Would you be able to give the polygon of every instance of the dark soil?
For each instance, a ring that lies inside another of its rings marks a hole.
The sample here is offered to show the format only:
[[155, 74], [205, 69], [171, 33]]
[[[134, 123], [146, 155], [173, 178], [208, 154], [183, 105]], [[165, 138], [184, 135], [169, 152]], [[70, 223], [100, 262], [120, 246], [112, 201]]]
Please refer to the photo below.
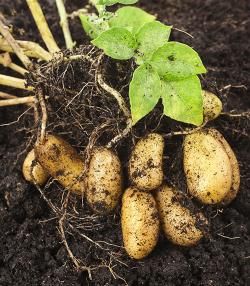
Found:
[[[33, 133], [33, 115], [31, 110], [20, 106], [0, 109], [0, 164], [1, 168], [0, 183], [0, 285], [124, 285], [124, 280], [114, 278], [107, 267], [98, 268], [92, 272], [92, 281], [89, 280], [87, 272], [79, 273], [75, 271], [58, 234], [57, 225], [54, 215], [43, 200], [37, 190], [23, 179], [21, 171], [22, 160], [27, 152]], [[226, 138], [234, 150], [240, 163], [241, 175], [241, 188], [238, 196], [232, 204], [224, 209], [215, 207], [204, 207], [203, 211], [209, 219], [211, 226], [208, 236], [197, 246], [187, 249], [172, 245], [161, 236], [157, 247], [149, 257], [139, 262], [130, 260], [122, 251], [121, 258], [129, 267], [123, 266], [116, 262], [113, 270], [130, 285], [205, 285], [209, 286], [234, 285], [250, 285], [250, 220], [249, 165], [250, 161], [249, 132], [249, 119], [242, 117], [230, 117], [223, 115], [209, 125], [217, 128]], [[157, 14], [159, 19], [179, 29], [192, 34], [193, 38], [182, 32], [175, 30], [172, 39], [184, 42], [192, 46], [199, 52], [209, 72], [202, 80], [203, 87], [219, 95], [224, 104], [224, 111], [234, 110], [238, 114], [249, 109], [250, 66], [250, 29], [249, 16], [250, 4], [249, 0], [181, 0], [171, 0], [151, 1], [141, 0], [140, 5], [148, 11]], [[0, 0], [0, 10], [14, 28], [15, 38], [36, 41], [43, 45], [24, 0], [9, 1]], [[98, 219], [84, 233], [95, 240], [105, 240], [111, 243], [122, 245], [119, 210], [115, 214]], [[158, 126], [157, 113], [152, 113], [134, 130], [134, 136], [117, 145], [117, 151], [122, 159], [126, 170], [126, 161], [135, 136], [142, 136], [155, 129], [163, 134], [168, 133], [171, 127], [176, 128], [177, 124], [169, 119], [163, 119]], [[185, 190], [181, 171], [181, 138], [166, 140], [166, 148], [164, 160], [166, 180], [177, 185]], [[109, 260], [109, 256], [86, 241], [67, 234], [70, 246], [75, 255], [87, 263], [93, 265], [102, 264], [101, 259]], [[48, 21], [59, 45], [63, 48], [63, 36], [60, 29], [54, 0], [42, 0], [41, 3], [46, 13]], [[87, 44], [88, 40], [83, 33], [79, 21], [76, 19], [71, 22], [72, 35], [78, 44]], [[106, 79], [118, 89], [121, 84], [117, 78], [117, 73], [112, 63], [106, 63]], [[85, 1], [75, 0], [69, 1], [65, 3], [70, 12], [81, 8]], [[56, 186], [52, 186], [47, 191], [53, 200], [60, 199], [60, 192], [56, 190]], [[80, 143], [73, 140], [75, 132], [68, 139], [81, 151]], [[1, 67], [0, 73], [19, 76]], [[90, 211], [85, 205], [82, 209], [83, 215], [91, 215]], [[16, 95], [25, 94], [17, 90]], [[5, 92], [11, 89], [0, 88]]]

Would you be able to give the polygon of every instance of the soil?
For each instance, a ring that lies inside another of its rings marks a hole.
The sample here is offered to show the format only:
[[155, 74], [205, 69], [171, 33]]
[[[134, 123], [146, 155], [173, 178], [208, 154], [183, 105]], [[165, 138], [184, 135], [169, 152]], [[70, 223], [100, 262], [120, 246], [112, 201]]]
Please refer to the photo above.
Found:
[[[210, 222], [209, 234], [196, 246], [191, 248], [182, 248], [173, 245], [161, 236], [158, 245], [150, 256], [139, 262], [130, 260], [123, 250], [119, 250], [119, 256], [128, 266], [123, 265], [115, 261], [113, 269], [118, 276], [114, 277], [103, 261], [111, 258], [108, 254], [85, 240], [81, 240], [76, 234], [70, 235], [68, 230], [67, 239], [74, 254], [90, 265], [103, 265], [92, 272], [92, 281], [86, 271], [80, 273], [75, 270], [66, 252], [59, 235], [54, 215], [35, 188], [22, 178], [21, 165], [34, 133], [32, 111], [20, 106], [14, 107], [2, 108], [0, 112], [0, 170], [0, 285], [70, 285], [74, 286], [87, 285], [124, 285], [126, 281], [130, 285], [166, 285], [170, 286], [185, 285], [219, 286], [224, 285], [250, 285], [250, 219], [249, 166], [250, 161], [249, 132], [249, 119], [243, 116], [237, 117], [221, 116], [209, 124], [221, 132], [229, 142], [236, 154], [240, 164], [241, 174], [241, 186], [239, 194], [235, 201], [225, 208], [215, 207], [202, 207]], [[160, 20], [175, 27], [172, 39], [184, 42], [192, 46], [199, 52], [209, 72], [202, 79], [203, 87], [219, 95], [223, 102], [225, 112], [232, 111], [239, 113], [246, 111], [249, 106], [250, 68], [249, 16], [250, 4], [249, 0], [184, 0], [171, 0], [151, 1], [141, 0], [138, 5], [157, 15]], [[35, 41], [43, 45], [25, 2], [20, 0], [10, 1], [0, 0], [0, 10], [11, 24], [16, 38]], [[119, 209], [114, 214], [104, 217], [99, 217], [87, 228], [84, 233], [96, 241], [104, 240], [113, 244], [122, 245]], [[134, 130], [134, 135], [117, 146], [117, 151], [123, 161], [126, 170], [126, 159], [132, 147], [133, 139], [144, 135], [152, 130], [167, 134], [172, 127], [176, 128], [178, 124], [169, 119], [163, 119], [158, 126], [159, 119], [154, 111]], [[164, 157], [166, 180], [185, 190], [185, 183], [182, 177], [181, 166], [181, 158], [182, 138], [167, 139]], [[64, 45], [54, 1], [44, 0], [41, 3], [51, 28], [60, 47]], [[71, 23], [73, 38], [80, 44], [88, 44], [88, 40], [82, 30], [78, 19], [73, 19]], [[117, 73], [112, 64], [108, 62], [106, 79], [116, 87], [123, 84], [117, 80]], [[67, 11], [73, 11], [82, 7], [86, 1], [66, 0]], [[51, 186], [47, 191], [52, 200], [60, 199], [60, 192], [56, 190], [56, 186]], [[91, 217], [91, 211], [83, 204], [83, 215]], [[1, 67], [0, 72], [5, 74], [19, 76]], [[26, 93], [16, 90], [16, 95], [23, 95]], [[0, 88], [5, 92], [12, 89]], [[78, 147], [80, 143], [72, 142]], [[72, 202], [78, 204], [73, 197]]]

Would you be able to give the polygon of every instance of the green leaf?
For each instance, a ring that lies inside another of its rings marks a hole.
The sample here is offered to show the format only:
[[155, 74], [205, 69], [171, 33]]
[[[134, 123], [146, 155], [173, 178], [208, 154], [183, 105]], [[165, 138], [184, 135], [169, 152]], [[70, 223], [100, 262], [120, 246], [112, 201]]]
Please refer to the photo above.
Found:
[[197, 52], [190, 47], [184, 44], [176, 42], [169, 42], [158, 49], [153, 55], [150, 61], [152, 65], [158, 72], [161, 78], [169, 80], [173, 80], [185, 78], [198, 74], [205, 73], [206, 71], [205, 67], [204, 67], [200, 58]]
[[112, 28], [100, 34], [96, 39], [92, 41], [93, 44], [104, 51], [105, 54], [112, 58], [119, 60], [126, 60], [131, 58], [134, 54], [137, 44], [132, 34], [127, 30], [123, 28]]
[[201, 85], [198, 76], [193, 76], [188, 78], [176, 81], [162, 81], [162, 99], [164, 107], [164, 114], [170, 117], [175, 120], [196, 125], [198, 126], [202, 124], [203, 120], [203, 105]]
[[109, 26], [105, 19], [99, 18], [97, 15], [93, 14], [88, 15], [84, 14], [80, 14], [79, 17], [81, 21], [83, 27], [88, 36], [92, 39], [94, 39], [98, 37], [101, 33], [109, 29]]
[[149, 60], [154, 52], [168, 42], [171, 30], [171, 27], [163, 24], [158, 21], [152, 21], [154, 22], [149, 22], [143, 25], [143, 26], [136, 35], [136, 39], [138, 43], [138, 50], [139, 54], [137, 57], [137, 63], [140, 64], [144, 61], [145, 61]]
[[158, 101], [160, 97], [161, 93], [161, 81], [156, 71], [154, 71], [150, 65], [144, 64], [137, 68], [134, 72], [132, 81], [130, 82], [129, 91], [130, 104], [133, 124], [134, 125], [142, 118], [150, 112], [154, 108]]
[[139, 0], [119, 0], [119, 2], [120, 4], [129, 5], [137, 3]]
[[154, 16], [147, 13], [141, 9], [136, 7], [132, 7], [128, 6], [130, 7], [125, 7], [121, 8], [116, 11], [116, 14], [109, 22], [110, 27], [122, 27], [128, 29], [131, 33], [135, 35], [145, 23], [155, 20]]
[[98, 0], [97, 3], [97, 4], [102, 5], [113, 6], [111, 5], [118, 4], [116, 3], [127, 5], [134, 4], [139, 1], [137, 0]]

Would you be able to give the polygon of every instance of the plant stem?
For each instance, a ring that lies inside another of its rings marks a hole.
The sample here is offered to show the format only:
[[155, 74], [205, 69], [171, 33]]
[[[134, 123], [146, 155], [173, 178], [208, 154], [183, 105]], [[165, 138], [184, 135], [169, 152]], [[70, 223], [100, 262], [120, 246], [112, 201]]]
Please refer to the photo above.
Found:
[[7, 41], [13, 50], [16, 54], [27, 69], [32, 69], [33, 65], [29, 58], [25, 55], [22, 49], [13, 37], [6, 26], [3, 23], [1, 19], [3, 17], [0, 13], [0, 32]]
[[29, 71], [13, 63], [12, 62], [10, 57], [8, 53], [4, 53], [6, 54], [0, 55], [0, 65], [1, 63], [4, 67], [8, 67], [13, 70], [23, 75]]
[[27, 82], [23, 79], [13, 77], [0, 74], [0, 85], [3, 85], [12, 87], [27, 90], [32, 91], [33, 89], [33, 87], [29, 86], [27, 86]]
[[26, 97], [16, 98], [0, 100], [0, 107], [10, 106], [22, 104], [30, 104], [35, 102], [35, 97], [33, 96], [30, 96]]
[[[29, 57], [32, 57], [47, 61], [49, 61], [52, 59], [52, 55], [41, 47], [39, 44], [33, 42], [27, 41], [17, 41], [17, 42], [23, 50], [24, 54]], [[15, 52], [14, 51], [11, 46], [10, 46], [6, 40], [0, 37], [0, 50], [11, 53]]]
[[105, 11], [106, 9], [105, 10], [105, 5], [98, 5], [96, 2], [96, 0], [89, 0], [89, 3], [95, 7], [98, 12], [99, 16], [101, 17]]
[[0, 98], [4, 99], [8, 99], [17, 98], [17, 97], [11, 94], [3, 92], [0, 92]]
[[65, 40], [66, 46], [68, 49], [72, 49], [74, 47], [75, 43], [73, 42], [69, 27], [68, 21], [67, 14], [65, 7], [64, 2], [63, 0], [56, 0], [56, 3], [58, 11], [60, 18], [60, 25], [61, 25]]
[[51, 32], [44, 15], [38, 0], [26, 0], [27, 3], [35, 21], [38, 29], [44, 42], [46, 45], [50, 53], [53, 53], [61, 51], [60, 50], [56, 43], [56, 42]]

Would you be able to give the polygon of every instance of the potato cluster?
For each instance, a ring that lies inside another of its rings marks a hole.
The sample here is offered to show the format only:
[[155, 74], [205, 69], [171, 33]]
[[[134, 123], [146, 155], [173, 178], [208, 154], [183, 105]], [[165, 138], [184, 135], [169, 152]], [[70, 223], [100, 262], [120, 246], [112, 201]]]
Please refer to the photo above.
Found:
[[78, 195], [85, 196], [89, 204], [94, 211], [101, 214], [105, 214], [114, 210], [119, 201], [122, 191], [122, 177], [121, 164], [117, 155], [107, 148], [95, 148], [92, 152], [92, 154], [88, 168], [85, 165], [83, 159], [71, 145], [63, 139], [55, 135], [47, 135], [43, 141], [36, 144], [34, 149], [27, 155], [23, 165], [23, 174], [26, 180], [40, 186], [44, 185], [50, 176], [61, 184], [67, 190]]
[[[151, 253], [157, 243], [159, 235], [161, 229], [168, 240], [177, 245], [184, 246], [191, 246], [197, 244], [204, 235], [209, 222], [202, 213], [196, 209], [190, 198], [190, 195], [204, 204], [219, 204], [224, 205], [228, 204], [236, 197], [240, 183], [240, 173], [237, 159], [232, 149], [222, 135], [216, 129], [202, 129], [186, 136], [183, 145], [183, 165], [189, 196], [171, 186], [165, 185], [164, 180], [163, 166], [164, 138], [160, 134], [152, 133], [138, 141], [131, 154], [128, 165], [128, 173], [131, 185], [124, 192], [122, 180], [122, 167], [118, 156], [110, 149], [103, 147], [93, 148], [88, 165], [72, 146], [63, 139], [55, 135], [47, 135], [43, 141], [37, 143], [27, 156], [23, 164], [23, 173], [26, 180], [40, 186], [44, 185], [50, 176], [61, 184], [64, 188], [78, 195], [85, 196], [87, 201], [95, 213], [104, 214], [112, 212], [117, 206], [122, 195], [121, 220], [122, 233], [125, 249], [130, 257], [137, 259], [142, 259]], [[221, 102], [216, 96], [204, 91], [204, 120], [211, 120], [218, 116], [222, 108]]]

